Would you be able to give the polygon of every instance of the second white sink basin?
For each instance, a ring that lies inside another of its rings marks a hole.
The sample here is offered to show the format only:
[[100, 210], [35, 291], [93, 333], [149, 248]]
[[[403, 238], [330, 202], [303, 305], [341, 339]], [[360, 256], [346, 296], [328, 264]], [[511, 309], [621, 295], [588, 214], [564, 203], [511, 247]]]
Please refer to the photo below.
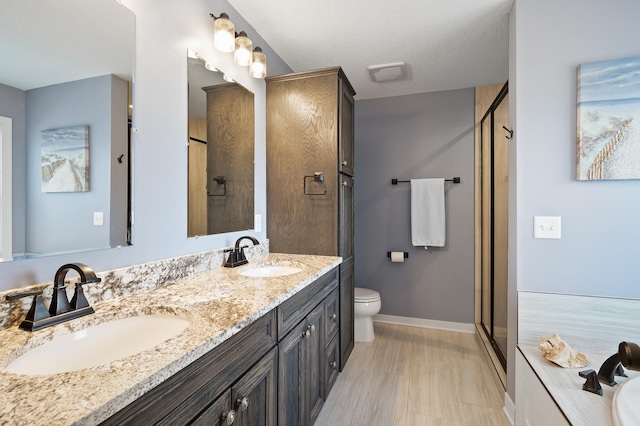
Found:
[[280, 265], [266, 265], [262, 266], [258, 266], [238, 272], [243, 276], [264, 278], [271, 277], [278, 277], [290, 275], [297, 273], [302, 271], [302, 269], [297, 267]]
[[613, 397], [612, 412], [613, 422], [615, 426], [627, 426], [640, 425], [640, 406], [637, 401], [640, 401], [640, 377], [628, 381], [617, 390]]
[[180, 316], [161, 314], [135, 316], [106, 322], [62, 336], [56, 337], [44, 344], [31, 349], [8, 364], [5, 370], [11, 373], [29, 375], [45, 375], [69, 372], [102, 365], [136, 354], [153, 347], [183, 332], [190, 325], [190, 320]]

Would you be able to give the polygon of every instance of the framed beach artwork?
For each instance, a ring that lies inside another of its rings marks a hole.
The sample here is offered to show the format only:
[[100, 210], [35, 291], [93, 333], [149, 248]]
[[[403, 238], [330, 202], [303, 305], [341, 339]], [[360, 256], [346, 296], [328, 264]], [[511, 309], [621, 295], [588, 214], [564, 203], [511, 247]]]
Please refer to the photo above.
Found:
[[578, 68], [577, 131], [577, 180], [640, 179], [640, 57], [620, 59], [582, 64]]
[[89, 126], [82, 125], [55, 129], [42, 130], [41, 160], [42, 192], [84, 192], [89, 191]]

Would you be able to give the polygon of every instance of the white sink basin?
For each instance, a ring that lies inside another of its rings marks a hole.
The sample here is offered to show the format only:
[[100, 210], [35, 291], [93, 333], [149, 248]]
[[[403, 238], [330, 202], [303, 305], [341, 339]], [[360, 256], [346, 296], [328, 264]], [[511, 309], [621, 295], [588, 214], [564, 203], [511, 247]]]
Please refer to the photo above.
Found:
[[290, 275], [297, 273], [302, 271], [302, 269], [297, 267], [280, 265], [266, 265], [262, 266], [258, 266], [238, 272], [243, 276], [264, 278], [271, 277], [278, 277]]
[[62, 336], [55, 337], [43, 345], [35, 347], [8, 364], [6, 371], [17, 374], [32, 375], [45, 375], [69, 372], [102, 365], [136, 354], [153, 347], [179, 334], [186, 329], [191, 322], [183, 317], [172, 315], [140, 315], [106, 322]]
[[612, 415], [614, 426], [635, 426], [640, 425], [640, 406], [638, 403], [640, 400], [640, 377], [628, 381], [622, 385], [614, 394], [612, 408]]

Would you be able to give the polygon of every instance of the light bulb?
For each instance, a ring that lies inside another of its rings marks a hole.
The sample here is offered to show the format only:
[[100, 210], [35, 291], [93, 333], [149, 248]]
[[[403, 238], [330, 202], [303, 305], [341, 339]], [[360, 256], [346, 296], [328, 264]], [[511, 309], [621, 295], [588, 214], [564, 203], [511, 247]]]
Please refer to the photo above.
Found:
[[266, 77], [266, 55], [262, 51], [260, 47], [256, 47], [253, 52], [252, 57], [252, 62], [250, 66], [250, 75], [255, 78], [262, 78]]
[[243, 30], [235, 39], [234, 61], [237, 65], [244, 66], [250, 66], [252, 62], [252, 42]]
[[221, 52], [233, 52], [235, 45], [235, 27], [232, 21], [230, 21], [228, 15], [225, 13], [221, 13], [220, 17], [215, 19], [214, 24], [214, 47]]

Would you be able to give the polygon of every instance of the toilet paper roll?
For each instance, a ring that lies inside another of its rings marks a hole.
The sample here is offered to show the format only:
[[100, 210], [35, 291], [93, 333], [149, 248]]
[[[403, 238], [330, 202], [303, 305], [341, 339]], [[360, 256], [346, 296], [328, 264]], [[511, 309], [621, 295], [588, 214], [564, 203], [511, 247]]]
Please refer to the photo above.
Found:
[[404, 262], [404, 252], [391, 252], [391, 261], [395, 263], [398, 262]]

